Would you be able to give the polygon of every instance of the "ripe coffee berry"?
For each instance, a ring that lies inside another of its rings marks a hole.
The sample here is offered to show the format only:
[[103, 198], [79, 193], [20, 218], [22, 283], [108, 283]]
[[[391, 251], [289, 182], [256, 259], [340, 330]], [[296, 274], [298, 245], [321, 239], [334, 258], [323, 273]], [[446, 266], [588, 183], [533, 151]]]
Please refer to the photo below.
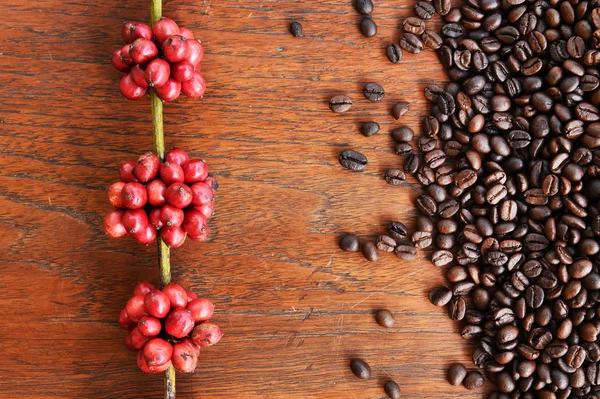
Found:
[[158, 373], [166, 370], [171, 364], [180, 372], [193, 372], [196, 368], [200, 352], [200, 346], [209, 346], [217, 343], [223, 335], [222, 331], [216, 324], [209, 321], [213, 314], [214, 306], [212, 302], [205, 298], [198, 298], [194, 292], [174, 283], [169, 284], [161, 291], [154, 289], [153, 285], [147, 282], [142, 282], [134, 290], [134, 295], [127, 303], [125, 308], [120, 312], [118, 320], [120, 326], [129, 332], [125, 339], [125, 346], [132, 351], [138, 351], [136, 361], [139, 369], [146, 373]]
[[121, 34], [126, 45], [112, 54], [111, 63], [115, 69], [126, 74], [121, 80], [119, 85], [122, 95], [131, 100], [136, 100], [144, 96], [148, 89], [155, 90], [157, 96], [164, 102], [174, 101], [182, 93], [188, 97], [199, 98], [203, 96], [206, 88], [206, 82], [200, 74], [201, 68], [200, 62], [204, 52], [202, 44], [188, 28], [181, 27], [174, 21], [168, 18], [163, 18], [151, 29], [148, 25], [138, 22], [126, 22], [123, 26]]
[[160, 159], [153, 153], [145, 153], [136, 161], [127, 161], [121, 164], [119, 171], [120, 182], [112, 183], [107, 192], [109, 203], [117, 209], [106, 216], [104, 226], [105, 233], [115, 239], [129, 234], [140, 243], [146, 245], [152, 243], [160, 233], [161, 239], [172, 248], [180, 247], [189, 235], [193, 241], [205, 241], [209, 235], [208, 221], [214, 213], [214, 188], [219, 187], [214, 177], [209, 177], [207, 163], [198, 159], [191, 159], [185, 151], [179, 148], [174, 148], [165, 155], [165, 162], [161, 164]]

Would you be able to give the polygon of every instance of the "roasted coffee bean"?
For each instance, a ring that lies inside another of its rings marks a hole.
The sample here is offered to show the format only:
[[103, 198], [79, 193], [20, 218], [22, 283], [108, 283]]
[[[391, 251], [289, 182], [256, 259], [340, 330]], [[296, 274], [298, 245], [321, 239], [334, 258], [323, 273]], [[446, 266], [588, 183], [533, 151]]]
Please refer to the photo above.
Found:
[[344, 234], [344, 235], [340, 237], [339, 244], [341, 250], [348, 252], [356, 252], [360, 249], [360, 244], [358, 239], [355, 235], [351, 234]]
[[375, 317], [378, 324], [382, 326], [387, 328], [391, 328], [394, 325], [395, 321], [392, 312], [386, 309], [381, 309], [376, 312]]
[[364, 36], [368, 38], [375, 36], [377, 32], [377, 25], [371, 18], [367, 17], [363, 19], [362, 19], [359, 25], [360, 30], [363, 35]]
[[395, 104], [392, 108], [391, 113], [392, 111], [392, 115], [395, 119], [399, 119], [402, 116], [407, 113], [410, 107], [410, 103], [406, 102], [400, 102]]
[[352, 150], [344, 150], [340, 155], [339, 159], [340, 163], [344, 168], [355, 171], [361, 171], [366, 167], [367, 163], [367, 158], [363, 154], [356, 152]]
[[403, 50], [413, 54], [419, 54], [423, 49], [423, 43], [418, 37], [411, 33], [405, 32], [401, 37], [399, 43], [400, 46]]
[[419, 1], [414, 5], [415, 10], [415, 14], [420, 18], [425, 19], [432, 19], [435, 13], [435, 8], [429, 2], [425, 1]]
[[407, 17], [403, 22], [403, 31], [411, 33], [415, 35], [421, 35], [425, 30], [425, 24], [423, 20], [419, 18], [413, 17]]
[[436, 103], [440, 109], [443, 114], [448, 115], [453, 114], [456, 108], [454, 97], [448, 92], [442, 92], [437, 98]]
[[406, 176], [403, 170], [399, 169], [390, 169], [386, 172], [385, 177], [385, 179], [388, 184], [393, 185], [399, 185], [403, 184], [406, 179]]
[[402, 143], [398, 143], [394, 146], [394, 150], [396, 154], [401, 155], [407, 155], [412, 153], [413, 149], [412, 145], [408, 143], [404, 142], [400, 142]]
[[350, 368], [353, 374], [357, 377], [361, 379], [369, 379], [371, 376], [371, 369], [368, 363], [361, 359], [355, 358], [350, 360]]
[[355, 5], [356, 11], [363, 15], [368, 15], [372, 13], [373, 11], [373, 4], [372, 0], [356, 0]]
[[364, 85], [363, 93], [366, 99], [373, 102], [377, 102], [383, 99], [385, 93], [383, 87], [376, 83], [371, 82]]
[[395, 249], [395, 255], [399, 258], [403, 260], [411, 260], [415, 258], [416, 256], [416, 248], [413, 246], [409, 244], [399, 244]]
[[362, 253], [365, 258], [369, 261], [374, 262], [378, 260], [379, 256], [376, 245], [371, 241], [366, 241], [362, 246]]
[[447, 265], [452, 262], [454, 258], [452, 253], [450, 251], [444, 250], [438, 250], [433, 253], [432, 256], [431, 260], [434, 265], [440, 267]]
[[352, 101], [349, 97], [341, 95], [337, 95], [339, 96], [334, 96], [330, 101], [330, 108], [333, 112], [340, 113], [348, 111], [351, 107], [352, 105]]
[[289, 27], [290, 33], [295, 37], [302, 37], [302, 25], [298, 22], [295, 21], [291, 23]]
[[393, 239], [397, 241], [401, 241], [405, 240], [408, 236], [408, 230], [405, 225], [401, 222], [399, 222], [393, 221], [389, 223], [388, 228], [388, 235]]
[[412, 234], [412, 243], [416, 248], [420, 249], [424, 249], [429, 247], [432, 243], [432, 236], [431, 232], [423, 231], [418, 231]]
[[467, 369], [464, 365], [457, 363], [452, 364], [448, 370], [447, 377], [448, 381], [451, 385], [456, 386], [461, 385], [467, 374]]
[[406, 126], [401, 126], [403, 127], [396, 128], [392, 130], [391, 134], [393, 139], [397, 142], [409, 142], [413, 139], [414, 135], [414, 132], [410, 127]]
[[464, 319], [466, 311], [466, 305], [465, 301], [461, 295], [453, 297], [448, 306], [448, 314], [450, 319], [457, 321]]
[[407, 173], [413, 174], [417, 172], [419, 168], [420, 164], [420, 161], [418, 156], [414, 154], [410, 154], [407, 158], [404, 165], [404, 171]]
[[401, 392], [400, 388], [397, 383], [391, 380], [386, 382], [384, 386], [384, 390], [387, 396], [391, 399], [400, 399], [401, 397]]
[[463, 381], [463, 384], [468, 390], [480, 388], [482, 386], [483, 386], [484, 381], [484, 377], [483, 376], [480, 372], [476, 371], [471, 371], [466, 374], [466, 375]]
[[443, 42], [442, 38], [434, 31], [432, 30], [426, 30], [422, 33], [421, 38], [424, 45], [425, 46], [433, 50], [437, 50], [442, 46]]
[[380, 127], [378, 123], [374, 122], [365, 122], [361, 127], [361, 132], [364, 136], [368, 137], [373, 135], [377, 133], [379, 131]]
[[387, 46], [386, 50], [386, 54], [391, 63], [399, 63], [402, 59], [403, 55], [402, 48], [397, 44], [391, 44]]
[[380, 235], [377, 239], [376, 244], [377, 249], [384, 252], [393, 252], [395, 249], [396, 245], [396, 241], [392, 238], [388, 236], [384, 235]]
[[449, 303], [452, 298], [452, 290], [447, 286], [441, 286], [430, 292], [429, 298], [431, 303], [436, 306], [443, 306]]

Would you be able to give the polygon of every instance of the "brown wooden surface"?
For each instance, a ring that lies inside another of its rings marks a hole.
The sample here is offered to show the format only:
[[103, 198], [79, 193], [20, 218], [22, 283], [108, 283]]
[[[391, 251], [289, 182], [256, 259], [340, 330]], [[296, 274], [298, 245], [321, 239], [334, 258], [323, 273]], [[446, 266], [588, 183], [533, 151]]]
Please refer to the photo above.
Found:
[[[209, 86], [203, 101], [181, 100], [165, 107], [167, 147], [178, 145], [207, 160], [220, 182], [211, 242], [201, 245], [188, 242], [172, 256], [174, 280], [214, 300], [218, 309], [215, 319], [226, 332], [221, 344], [203, 351], [197, 373], [178, 377], [178, 398], [383, 398], [382, 382], [388, 375], [400, 383], [404, 398], [480, 398], [483, 394], [445, 383], [445, 370], [453, 360], [469, 363], [470, 349], [444, 311], [429, 304], [427, 291], [443, 281], [440, 270], [429, 264], [423, 254], [414, 262], [404, 262], [384, 253], [378, 263], [368, 263], [358, 254], [344, 254], [337, 247], [337, 237], [346, 230], [365, 236], [384, 231], [388, 219], [400, 219], [411, 226], [415, 211], [411, 201], [419, 190], [413, 178], [405, 187], [389, 187], [380, 176], [388, 168], [402, 163], [393, 152], [389, 128], [406, 124], [417, 130], [427, 107], [421, 93], [425, 84], [445, 79], [434, 53], [406, 54], [401, 65], [391, 65], [384, 56], [385, 46], [399, 37], [400, 18], [412, 15], [412, 1], [377, 0], [374, 17], [380, 29], [376, 38], [364, 39], [356, 28], [359, 18], [349, 1], [167, 0], [163, 13], [192, 28], [205, 44], [203, 71]], [[108, 55], [121, 45], [120, 28], [123, 20], [148, 20], [147, 1], [43, 1], [4, 0], [0, 30], [0, 318], [0, 398], [162, 398], [162, 376], [145, 376], [135, 368], [135, 356], [122, 345], [125, 334], [115, 321], [137, 281], [158, 281], [155, 246], [143, 247], [129, 239], [111, 240], [102, 233], [102, 218], [110, 210], [104, 189], [115, 180], [118, 164], [151, 149], [150, 99], [130, 103], [118, 95], [119, 74], [110, 67]], [[369, 164], [363, 174], [344, 171], [336, 161], [340, 150], [354, 148], [369, 156]], [[349, 371], [348, 360], [356, 355], [370, 362], [374, 376], [369, 382], [356, 379]], [[327, 100], [338, 92], [350, 95], [355, 103], [351, 111], [339, 116], [329, 111]], [[362, 82], [379, 81], [388, 93], [381, 103], [368, 103], [362, 95]], [[372, 311], [385, 306], [396, 313], [396, 326], [388, 331], [375, 324]], [[361, 122], [372, 118], [382, 125], [381, 133], [367, 139], [357, 132]], [[412, 101], [411, 111], [398, 123], [388, 113], [397, 100]], [[305, 38], [293, 38], [286, 29], [293, 18], [303, 22]]]

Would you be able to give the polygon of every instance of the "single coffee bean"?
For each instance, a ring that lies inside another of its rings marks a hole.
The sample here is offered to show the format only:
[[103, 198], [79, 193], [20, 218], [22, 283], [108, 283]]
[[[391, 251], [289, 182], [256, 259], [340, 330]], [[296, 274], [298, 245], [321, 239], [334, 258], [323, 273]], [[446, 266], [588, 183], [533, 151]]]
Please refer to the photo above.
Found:
[[423, 44], [427, 47], [433, 50], [437, 50], [442, 46], [443, 42], [442, 38], [434, 31], [432, 30], [426, 30], [422, 33], [421, 37]]
[[378, 261], [379, 257], [376, 245], [371, 241], [366, 241], [362, 246], [362, 252], [364, 257], [369, 261], [373, 262]]
[[414, 135], [414, 132], [410, 127], [406, 126], [401, 126], [403, 127], [396, 128], [392, 130], [391, 134], [393, 139], [397, 142], [409, 142], [413, 139]]
[[344, 235], [340, 237], [339, 243], [340, 249], [341, 249], [346, 252], [356, 252], [359, 250], [360, 244], [358, 239], [355, 235], [351, 234], [344, 234]]
[[397, 120], [402, 116], [407, 113], [410, 107], [410, 103], [406, 102], [399, 102], [392, 107], [392, 116]]
[[374, 122], [365, 122], [361, 127], [361, 132], [364, 136], [369, 137], [375, 134], [379, 131], [380, 127], [378, 123]]
[[409, 244], [400, 244], [396, 247], [395, 251], [395, 255], [400, 259], [405, 260], [411, 260], [415, 258], [416, 256], [416, 248], [413, 246]]
[[366, 167], [367, 163], [367, 159], [364, 155], [359, 153], [352, 150], [344, 150], [340, 155], [339, 159], [340, 163], [344, 168], [355, 171], [361, 171]]
[[430, 301], [433, 305], [438, 306], [443, 306], [449, 303], [452, 298], [452, 290], [447, 286], [441, 286], [431, 291], [429, 297]]
[[434, 0], [433, 3], [435, 9], [439, 14], [443, 16], [448, 14], [450, 12], [451, 8], [451, 1], [449, 0]]
[[394, 325], [395, 321], [393, 315], [389, 310], [385, 309], [381, 309], [376, 312], [375, 317], [378, 324], [382, 326], [387, 328], [391, 328]]
[[438, 267], [442, 267], [449, 264], [453, 261], [454, 258], [453, 253], [447, 250], [438, 250], [433, 253], [432, 256], [431, 260], [434, 265]]
[[396, 241], [392, 238], [388, 236], [384, 235], [380, 235], [377, 239], [376, 243], [376, 247], [380, 250], [384, 252], [392, 252], [395, 250], [396, 244], [397, 246]]
[[388, 235], [392, 238], [397, 241], [402, 241], [408, 238], [408, 230], [405, 225], [401, 222], [399, 222], [393, 221], [389, 223], [388, 228]]
[[402, 48], [397, 44], [391, 44], [387, 46], [386, 50], [386, 54], [391, 63], [399, 63], [402, 59], [403, 55]]
[[407, 17], [403, 22], [403, 31], [411, 33], [415, 35], [421, 35], [425, 30], [425, 24], [423, 20], [419, 18], [413, 17]]
[[367, 17], [363, 19], [362, 19], [359, 25], [360, 30], [363, 36], [367, 37], [368, 38], [375, 36], [377, 32], [377, 26], [371, 18]]
[[416, 154], [412, 154], [407, 157], [407, 158], [404, 165], [404, 172], [408, 173], [413, 174], [417, 172], [420, 166], [420, 162], [419, 158]]
[[457, 321], [464, 319], [466, 311], [466, 303], [462, 296], [453, 297], [448, 306], [448, 315], [450, 319]]
[[353, 374], [357, 377], [361, 379], [369, 379], [371, 376], [371, 369], [368, 363], [361, 359], [355, 358], [350, 360], [350, 367]]
[[402, 143], [398, 143], [394, 146], [394, 150], [396, 154], [401, 155], [407, 155], [412, 153], [413, 152], [413, 148], [411, 144], [404, 142], [400, 142]]
[[349, 97], [342, 95], [337, 95], [339, 96], [334, 96], [330, 101], [330, 108], [333, 112], [340, 113], [348, 111], [351, 107], [352, 105], [352, 101]]
[[370, 101], [375, 102], [380, 101], [384, 96], [384, 91], [383, 87], [376, 83], [374, 83], [370, 82], [370, 83], [365, 84], [363, 91], [364, 96]]
[[401, 395], [401, 391], [400, 388], [397, 383], [391, 380], [386, 382], [384, 386], [384, 390], [387, 396], [391, 399], [400, 399]]
[[448, 370], [448, 374], [447, 375], [448, 381], [451, 385], [456, 386], [461, 385], [467, 374], [467, 369], [464, 365], [457, 363], [452, 364]]
[[479, 388], [483, 385], [484, 381], [484, 377], [483, 376], [480, 372], [475, 371], [471, 371], [466, 374], [466, 375], [463, 381], [463, 385], [468, 389], [470, 390]]
[[393, 185], [399, 185], [403, 184], [406, 179], [406, 176], [403, 170], [399, 169], [390, 169], [386, 172], [385, 177], [385, 179], [388, 184]]
[[356, 0], [355, 5], [356, 11], [363, 15], [370, 15], [373, 11], [373, 4], [372, 0]]
[[413, 54], [419, 54], [423, 49], [423, 43], [418, 37], [411, 33], [405, 32], [401, 37], [399, 43], [400, 46], [403, 50]]
[[302, 29], [302, 25], [298, 22], [295, 21], [291, 23], [289, 27], [290, 33], [295, 37], [301, 37], [303, 36]]

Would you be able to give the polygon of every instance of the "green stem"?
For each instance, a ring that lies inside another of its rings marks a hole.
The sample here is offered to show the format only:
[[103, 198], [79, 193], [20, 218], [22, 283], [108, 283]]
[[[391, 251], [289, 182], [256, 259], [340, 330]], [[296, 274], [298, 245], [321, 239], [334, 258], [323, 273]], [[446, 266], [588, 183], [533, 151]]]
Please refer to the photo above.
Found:
[[[153, 135], [153, 149], [156, 155], [163, 161], [165, 154], [164, 132], [163, 125], [163, 104], [153, 89], [151, 92], [151, 107]], [[171, 282], [170, 259], [170, 249], [159, 236], [158, 238], [158, 255], [160, 279], [160, 283], [163, 287]], [[176, 375], [174, 367], [171, 365], [165, 372], [165, 378], [164, 382], [165, 388], [165, 399], [175, 399], [176, 395]], [[162, 0], [151, 0], [150, 19], [151, 27], [162, 17]]]

